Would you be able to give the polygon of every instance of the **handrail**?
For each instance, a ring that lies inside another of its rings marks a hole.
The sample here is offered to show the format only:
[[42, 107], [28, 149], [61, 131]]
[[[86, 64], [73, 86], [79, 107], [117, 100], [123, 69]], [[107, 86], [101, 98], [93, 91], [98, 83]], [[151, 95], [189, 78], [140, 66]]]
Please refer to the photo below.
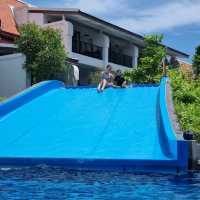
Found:
[[175, 158], [177, 158], [177, 142], [173, 128], [171, 123], [170, 118], [168, 111], [167, 104], [167, 83], [168, 79], [167, 77], [163, 77], [161, 80], [160, 84], [159, 95], [159, 105], [158, 103], [159, 109], [159, 116], [161, 133], [163, 138], [165, 138], [164, 142], [166, 143], [164, 144], [163, 145], [169, 150], [166, 150], [170, 152], [168, 153]]
[[171, 152], [174, 158], [176, 158], [178, 167], [180, 169], [187, 169], [188, 167], [188, 145], [187, 141], [178, 139], [176, 139], [175, 133], [173, 128], [172, 123], [170, 120], [170, 116], [168, 112], [167, 101], [167, 85], [169, 80], [166, 76], [161, 79], [160, 86], [159, 103], [161, 119], [161, 123], [163, 127], [163, 134], [165, 134], [167, 141], [164, 142], [168, 142], [170, 149]]
[[97, 45], [94, 45], [94, 44], [83, 41], [79, 41], [75, 39], [73, 39], [72, 42], [72, 51], [76, 53], [77, 53], [91, 57], [99, 59], [102, 59], [102, 50], [103, 48]]

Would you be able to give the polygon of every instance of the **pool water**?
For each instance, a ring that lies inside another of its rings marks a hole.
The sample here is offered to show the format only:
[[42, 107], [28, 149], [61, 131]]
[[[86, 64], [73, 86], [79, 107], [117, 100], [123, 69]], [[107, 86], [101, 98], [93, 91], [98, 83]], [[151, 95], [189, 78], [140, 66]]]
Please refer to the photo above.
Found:
[[185, 200], [200, 199], [200, 173], [190, 173], [182, 175], [157, 174], [151, 173], [147, 174], [139, 173], [100, 172], [91, 172], [87, 171], [83, 172], [77, 171], [70, 171], [63, 168], [40, 166], [35, 167], [19, 168], [0, 168], [0, 200], [14, 199], [15, 200], [33, 200], [46, 199], [50, 200], [57, 199], [55, 200], [76, 199], [123, 199], [132, 199], [136, 200], [145, 199], [160, 199], [165, 200], [180, 199]]

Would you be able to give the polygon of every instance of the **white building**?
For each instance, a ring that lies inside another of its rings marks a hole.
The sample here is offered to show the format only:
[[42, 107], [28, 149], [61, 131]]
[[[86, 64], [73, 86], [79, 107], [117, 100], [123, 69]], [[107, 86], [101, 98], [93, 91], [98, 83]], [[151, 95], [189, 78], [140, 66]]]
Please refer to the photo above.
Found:
[[[28, 22], [33, 22], [43, 27], [52, 27], [61, 30], [62, 37], [64, 45], [69, 57], [78, 60], [80, 67], [80, 79], [81, 83], [87, 83], [90, 72], [100, 69], [104, 69], [107, 64], [111, 64], [114, 70], [117, 69], [125, 70], [133, 67], [137, 67], [139, 52], [140, 54], [140, 49], [144, 47], [144, 37], [107, 22], [81, 11], [78, 9], [48, 9], [32, 7], [23, 7], [14, 9], [15, 20], [18, 26]], [[181, 58], [185, 58], [189, 56], [184, 53], [166, 46], [168, 55]]]

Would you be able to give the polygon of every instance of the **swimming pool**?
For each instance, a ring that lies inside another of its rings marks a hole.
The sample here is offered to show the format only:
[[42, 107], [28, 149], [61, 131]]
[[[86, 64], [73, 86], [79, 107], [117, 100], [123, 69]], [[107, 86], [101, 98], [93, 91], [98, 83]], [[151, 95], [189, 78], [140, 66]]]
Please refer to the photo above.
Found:
[[30, 199], [35, 200], [42, 199], [55, 200], [76, 199], [80, 200], [87, 199], [131, 199], [137, 200], [144, 199], [148, 200], [151, 199], [160, 200], [178, 199], [185, 200], [200, 199], [199, 186], [200, 188], [200, 173], [190, 173], [182, 175], [171, 174], [137, 173], [100, 172], [73, 171], [69, 171], [59, 167], [59, 168], [43, 166], [36, 166], [38, 167], [16, 168], [0, 168], [0, 199], [3, 200], [11, 199], [25, 200]]

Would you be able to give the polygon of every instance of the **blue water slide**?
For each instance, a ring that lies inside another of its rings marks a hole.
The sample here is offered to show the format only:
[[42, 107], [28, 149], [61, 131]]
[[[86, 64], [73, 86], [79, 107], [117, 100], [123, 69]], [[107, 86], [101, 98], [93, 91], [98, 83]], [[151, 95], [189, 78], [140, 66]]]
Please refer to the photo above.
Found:
[[124, 89], [107, 88], [103, 93], [97, 93], [95, 88], [66, 88], [62, 82], [58, 81], [48, 81], [40, 83], [9, 99], [0, 105], [0, 165], [5, 166], [15, 165], [20, 166], [44, 164], [63, 166], [73, 169], [112, 170], [148, 170], [161, 170], [166, 171], [187, 170], [187, 143], [183, 140], [177, 140], [171, 123], [167, 107], [166, 86], [168, 79], [163, 77], [159, 85], [140, 85]]

